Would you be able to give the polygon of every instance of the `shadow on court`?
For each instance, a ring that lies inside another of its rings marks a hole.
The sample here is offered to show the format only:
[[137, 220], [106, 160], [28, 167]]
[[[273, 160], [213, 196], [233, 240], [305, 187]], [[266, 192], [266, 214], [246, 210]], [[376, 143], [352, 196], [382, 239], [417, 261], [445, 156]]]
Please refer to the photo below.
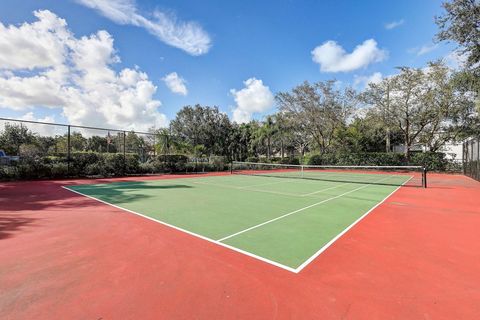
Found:
[[168, 184], [158, 185], [142, 182], [125, 182], [123, 183], [117, 183], [101, 185], [86, 185], [71, 187], [71, 189], [80, 193], [84, 193], [91, 197], [92, 197], [111, 203], [122, 204], [145, 200], [155, 197], [155, 193], [149, 194], [147, 190], [155, 190], [157, 191], [173, 189], [187, 189], [194, 188], [193, 186], [184, 184]]
[[0, 240], [12, 237], [16, 233], [21, 232], [24, 228], [33, 224], [36, 219], [28, 217], [20, 216], [16, 215], [0, 214]]

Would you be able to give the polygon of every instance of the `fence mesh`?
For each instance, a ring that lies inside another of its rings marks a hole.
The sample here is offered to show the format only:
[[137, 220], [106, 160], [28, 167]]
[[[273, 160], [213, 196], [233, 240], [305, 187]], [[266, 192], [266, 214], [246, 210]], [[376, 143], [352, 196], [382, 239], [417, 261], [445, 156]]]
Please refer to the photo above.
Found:
[[463, 147], [463, 160], [464, 158], [463, 168], [464, 174], [472, 178], [480, 181], [480, 138], [477, 137], [464, 142]]
[[150, 132], [144, 132], [50, 123], [26, 120], [0, 118], [0, 179], [54, 178], [88, 176], [115, 176], [141, 174], [176, 173], [183, 173], [217, 171], [228, 169], [228, 159], [212, 155], [206, 155], [202, 148], [192, 148], [185, 144], [183, 140], [172, 135], [166, 129], [162, 129]]

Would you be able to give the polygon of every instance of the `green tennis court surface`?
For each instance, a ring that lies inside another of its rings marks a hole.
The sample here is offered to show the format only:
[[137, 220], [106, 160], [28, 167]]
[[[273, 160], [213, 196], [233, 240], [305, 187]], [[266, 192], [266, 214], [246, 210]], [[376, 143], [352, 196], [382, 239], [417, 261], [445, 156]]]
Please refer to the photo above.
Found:
[[362, 175], [361, 179], [350, 173], [335, 173], [334, 178], [340, 181], [333, 181], [333, 176], [326, 181], [309, 179], [282, 178], [258, 175], [231, 175], [149, 181], [70, 186], [70, 190], [140, 214], [258, 258], [297, 273], [334, 240], [355, 222], [412, 177], [408, 175], [392, 174], [374, 174]]

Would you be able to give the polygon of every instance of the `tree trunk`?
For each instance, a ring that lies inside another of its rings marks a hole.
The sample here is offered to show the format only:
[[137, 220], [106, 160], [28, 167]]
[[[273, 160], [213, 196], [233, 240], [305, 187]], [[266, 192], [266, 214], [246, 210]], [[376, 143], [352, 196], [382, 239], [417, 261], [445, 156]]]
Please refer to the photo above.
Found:
[[405, 136], [404, 151], [405, 158], [408, 163], [410, 159], [410, 150], [411, 144], [408, 138], [408, 137], [407, 133]]
[[268, 137], [267, 140], [267, 159], [270, 159], [270, 146], [271, 140], [270, 142], [270, 137]]
[[391, 150], [390, 141], [390, 129], [391, 128], [387, 127], [386, 138], [386, 151], [388, 154]]

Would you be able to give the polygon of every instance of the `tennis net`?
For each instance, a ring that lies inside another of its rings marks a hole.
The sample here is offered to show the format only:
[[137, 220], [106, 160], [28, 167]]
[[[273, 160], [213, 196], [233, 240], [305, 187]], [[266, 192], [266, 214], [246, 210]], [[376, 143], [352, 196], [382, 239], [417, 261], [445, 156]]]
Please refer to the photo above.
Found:
[[425, 168], [421, 166], [345, 166], [323, 165], [297, 165], [281, 164], [246, 162], [237, 162], [235, 161], [231, 163], [231, 173], [236, 174], [295, 179], [301, 179], [318, 180], [336, 182], [364, 184], [393, 185], [391, 186], [406, 186], [427, 187], [427, 173]]

